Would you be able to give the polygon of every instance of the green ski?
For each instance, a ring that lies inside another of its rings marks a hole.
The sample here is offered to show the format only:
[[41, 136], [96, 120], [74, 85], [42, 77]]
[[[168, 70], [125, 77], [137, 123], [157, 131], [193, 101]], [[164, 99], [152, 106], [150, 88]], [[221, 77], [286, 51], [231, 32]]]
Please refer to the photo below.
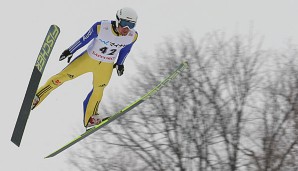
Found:
[[188, 63], [186, 62], [184, 62], [180, 64], [173, 72], [157, 85], [151, 89], [148, 93], [143, 96], [127, 106], [123, 109], [119, 111], [114, 114], [108, 119], [102, 122], [91, 129], [90, 129], [76, 138], [65, 145], [56, 151], [45, 157], [45, 158], [49, 158], [55, 156], [73, 145], [83, 139], [92, 134], [98, 130], [116, 119], [122, 115], [126, 113], [140, 104], [155, 94], [163, 87], [169, 82], [174, 79], [175, 79], [177, 75], [183, 71], [184, 69], [188, 68]]
[[35, 64], [30, 80], [28, 85], [22, 105], [15, 126], [11, 139], [11, 140], [15, 145], [20, 146], [24, 131], [25, 131], [25, 127], [30, 114], [32, 102], [40, 81], [46, 65], [58, 36], [60, 33], [60, 28], [56, 25], [51, 25], [45, 39], [43, 43]]

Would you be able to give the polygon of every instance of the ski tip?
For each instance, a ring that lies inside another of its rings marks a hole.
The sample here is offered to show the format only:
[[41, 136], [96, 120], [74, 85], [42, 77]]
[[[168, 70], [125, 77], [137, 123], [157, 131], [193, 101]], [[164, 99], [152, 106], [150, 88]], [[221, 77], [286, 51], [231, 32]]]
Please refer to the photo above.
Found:
[[53, 34], [54, 32], [56, 36], [57, 34], [57, 37], [60, 33], [60, 29], [59, 26], [58, 26], [54, 24], [53, 23], [50, 27], [49, 31], [53, 32]]
[[46, 159], [53, 157], [57, 155], [57, 151], [55, 152], [54, 152], [43, 158]]
[[186, 66], [190, 66], [189, 65], [188, 61], [183, 61], [183, 62]]
[[11, 142], [13, 142], [16, 146], [20, 147], [21, 142], [21, 138], [23, 138], [18, 134], [16, 134], [14, 133], [11, 138]]
[[53, 157], [55, 155], [49, 155], [45, 157], [43, 158], [46, 159]]
[[20, 142], [16, 142], [12, 140], [11, 141], [18, 147], [20, 147]]
[[53, 28], [59, 29], [60, 32], [60, 29], [58, 25], [54, 24], [53, 24], [49, 27], [55, 27]]

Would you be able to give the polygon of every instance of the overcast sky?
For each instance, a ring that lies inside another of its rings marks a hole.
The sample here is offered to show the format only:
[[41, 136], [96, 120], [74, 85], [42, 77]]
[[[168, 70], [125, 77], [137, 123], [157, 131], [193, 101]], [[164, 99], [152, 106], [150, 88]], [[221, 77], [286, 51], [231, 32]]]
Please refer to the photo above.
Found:
[[[67, 48], [85, 33], [94, 23], [103, 19], [115, 19], [115, 14], [118, 9], [126, 6], [134, 8], [140, 16], [136, 29], [139, 33], [139, 38], [125, 64], [126, 69], [123, 76], [119, 77], [114, 74], [111, 81], [104, 94], [103, 101], [108, 100], [110, 92], [121, 92], [121, 85], [128, 82], [127, 78], [132, 77], [134, 73], [133, 66], [135, 61], [146, 60], [150, 66], [150, 59], [144, 59], [142, 54], [153, 54], [156, 47], [163, 42], [165, 37], [178, 37], [185, 31], [191, 32], [195, 37], [199, 38], [209, 32], [220, 30], [230, 35], [234, 33], [247, 34], [251, 25], [256, 35], [265, 36], [264, 47], [279, 49], [285, 48], [285, 42], [291, 41], [297, 44], [298, 36], [298, 0], [292, 0], [154, 0], [117, 0], [109, 1], [91, 0], [87, 1], [71, 0], [53, 0], [49, 1], [37, 0], [13, 0], [1, 2], [0, 9], [1, 33], [1, 56], [2, 60], [1, 67], [1, 92], [2, 117], [0, 127], [0, 170], [19, 171], [58, 171], [67, 170], [66, 158], [69, 151], [76, 150], [75, 146], [51, 159], [42, 158], [85, 131], [82, 122], [82, 102], [91, 88], [91, 75], [85, 75], [65, 84], [53, 92], [36, 110], [32, 111], [26, 128], [20, 149], [10, 142], [11, 135], [19, 112], [37, 55], [50, 25], [55, 24], [60, 27], [61, 32], [48, 63], [41, 81], [42, 85], [52, 75], [57, 73], [66, 66], [66, 61], [59, 62], [58, 58], [62, 51]], [[155, 58], [162, 58], [161, 54]]]

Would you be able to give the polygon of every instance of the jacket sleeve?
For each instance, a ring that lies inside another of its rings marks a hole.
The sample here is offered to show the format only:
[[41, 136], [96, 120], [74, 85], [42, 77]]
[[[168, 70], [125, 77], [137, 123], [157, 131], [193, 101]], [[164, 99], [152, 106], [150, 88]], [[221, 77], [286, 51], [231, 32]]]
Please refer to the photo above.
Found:
[[125, 60], [131, 49], [133, 45], [136, 41], [138, 36], [138, 35], [137, 31], [134, 39], [133, 42], [129, 44], [122, 49], [120, 50], [116, 64], [119, 65], [123, 65]]
[[98, 36], [98, 32], [97, 27], [101, 25], [101, 22], [98, 22], [96, 23], [88, 30], [86, 34], [85, 34], [77, 41], [72, 45], [69, 47], [69, 51], [72, 53], [74, 53], [81, 48], [87, 44], [94, 38]]

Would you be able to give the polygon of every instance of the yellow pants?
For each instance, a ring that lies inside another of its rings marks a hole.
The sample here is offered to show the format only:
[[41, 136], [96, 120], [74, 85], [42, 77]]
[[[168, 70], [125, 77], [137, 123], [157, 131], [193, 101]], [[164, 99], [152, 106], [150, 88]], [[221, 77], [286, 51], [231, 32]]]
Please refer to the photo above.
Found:
[[98, 109], [98, 106], [102, 98], [104, 89], [108, 84], [112, 74], [113, 67], [113, 63], [107, 63], [98, 61], [93, 59], [89, 56], [87, 52], [84, 53], [71, 62], [70, 64], [59, 73], [49, 78], [47, 82], [43, 86], [38, 89], [36, 94], [40, 99], [38, 105], [55, 89], [61, 85], [65, 82], [73, 79], [79, 76], [88, 72], [93, 72], [93, 89], [88, 95], [84, 103], [84, 125], [86, 126], [88, 122], [90, 117], [96, 113]]

